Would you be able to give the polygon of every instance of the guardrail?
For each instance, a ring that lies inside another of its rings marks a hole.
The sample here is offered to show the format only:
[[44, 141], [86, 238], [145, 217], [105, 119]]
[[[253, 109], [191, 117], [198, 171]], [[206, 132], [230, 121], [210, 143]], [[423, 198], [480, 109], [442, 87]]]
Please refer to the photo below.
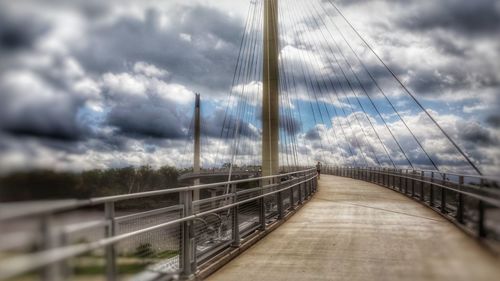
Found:
[[[0, 204], [0, 280], [22, 280], [37, 279], [54, 281], [83, 278], [93, 275], [105, 275], [107, 280], [130, 278], [134, 280], [174, 279], [191, 277], [227, 251], [238, 248], [249, 239], [266, 233], [266, 229], [282, 221], [307, 200], [317, 189], [317, 176], [314, 168], [277, 175], [217, 183], [82, 200], [61, 200], [49, 202], [9, 203]], [[199, 191], [201, 200], [193, 200], [193, 191]]]
[[500, 252], [500, 187], [498, 179], [494, 177], [489, 177], [432, 171], [405, 169], [396, 169], [377, 167], [345, 167], [325, 166], [322, 172], [326, 174], [348, 177], [373, 183], [389, 188], [417, 200], [441, 214], [446, 218], [471, 235], [478, 238], [496, 252]]

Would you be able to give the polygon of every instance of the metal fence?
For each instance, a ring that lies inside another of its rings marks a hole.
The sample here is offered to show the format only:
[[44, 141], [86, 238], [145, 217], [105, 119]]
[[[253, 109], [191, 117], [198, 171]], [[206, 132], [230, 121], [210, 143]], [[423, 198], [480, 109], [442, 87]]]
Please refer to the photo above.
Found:
[[422, 170], [360, 167], [345, 167], [325, 166], [322, 172], [328, 174], [361, 180], [377, 184], [394, 190], [421, 202], [447, 218], [469, 234], [475, 236], [496, 252], [500, 252], [500, 181], [496, 178], [471, 175], [465, 175]]
[[[269, 226], [284, 219], [317, 190], [316, 172], [313, 168], [274, 176], [254, 178], [218, 183], [82, 200], [62, 200], [47, 202], [9, 203], [0, 204], [0, 280], [138, 280], [173, 279], [191, 276], [226, 251], [237, 248], [249, 238], [264, 233]], [[201, 193], [200, 200], [193, 200], [194, 191]]]

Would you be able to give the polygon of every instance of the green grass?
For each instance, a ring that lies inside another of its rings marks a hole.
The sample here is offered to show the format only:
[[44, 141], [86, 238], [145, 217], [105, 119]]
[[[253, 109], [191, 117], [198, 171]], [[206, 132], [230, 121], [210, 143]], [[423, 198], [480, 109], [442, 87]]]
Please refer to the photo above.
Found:
[[[133, 255], [119, 257], [117, 260], [117, 269], [120, 274], [134, 274], [143, 271], [146, 267], [159, 261], [177, 256], [180, 252], [176, 250], [168, 250], [159, 252], [150, 257], [144, 258], [138, 258], [132, 254]], [[106, 271], [106, 267], [103, 263], [103, 256], [91, 256], [87, 255], [80, 260], [77, 259], [72, 268], [75, 275], [103, 275]]]
[[[93, 264], [95, 265], [85, 265], [75, 266], [73, 269], [75, 275], [103, 275], [106, 271], [106, 267], [103, 265]], [[149, 264], [145, 263], [134, 263], [130, 264], [118, 264], [118, 274], [131, 274], [138, 273], [144, 270]]]
[[154, 256], [156, 257], [154, 258], [162, 259], [166, 259], [171, 258], [175, 256], [179, 255], [179, 252], [175, 250], [165, 250], [167, 251], [160, 252]]

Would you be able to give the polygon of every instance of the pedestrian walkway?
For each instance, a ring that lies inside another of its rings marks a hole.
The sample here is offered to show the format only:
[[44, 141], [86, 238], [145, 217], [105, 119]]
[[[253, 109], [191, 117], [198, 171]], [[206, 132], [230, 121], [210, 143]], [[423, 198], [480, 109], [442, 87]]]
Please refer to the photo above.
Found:
[[394, 191], [366, 182], [340, 177], [322, 175], [318, 192], [313, 199], [288, 221], [256, 244], [209, 277], [209, 281], [281, 280], [285, 281], [300, 280], [379, 280], [383, 281], [398, 280], [440, 280], [489, 281], [500, 280], [500, 260], [441, 216], [428, 208]]

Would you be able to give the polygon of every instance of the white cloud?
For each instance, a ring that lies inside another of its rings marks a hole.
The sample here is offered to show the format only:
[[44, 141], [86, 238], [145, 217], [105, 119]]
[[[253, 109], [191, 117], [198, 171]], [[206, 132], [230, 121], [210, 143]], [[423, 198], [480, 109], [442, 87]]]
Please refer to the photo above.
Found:
[[134, 72], [138, 74], [142, 74], [149, 77], [166, 77], [169, 73], [165, 70], [157, 67], [157, 66], [143, 62], [136, 62], [133, 68]]
[[134, 76], [130, 74], [126, 73], [121, 73], [117, 74], [111, 73], [105, 73], [102, 77], [102, 84], [105, 88], [110, 90], [110, 93], [118, 95], [123, 94], [127, 95], [142, 96], [146, 95], [146, 86], [141, 79], [138, 79]]

